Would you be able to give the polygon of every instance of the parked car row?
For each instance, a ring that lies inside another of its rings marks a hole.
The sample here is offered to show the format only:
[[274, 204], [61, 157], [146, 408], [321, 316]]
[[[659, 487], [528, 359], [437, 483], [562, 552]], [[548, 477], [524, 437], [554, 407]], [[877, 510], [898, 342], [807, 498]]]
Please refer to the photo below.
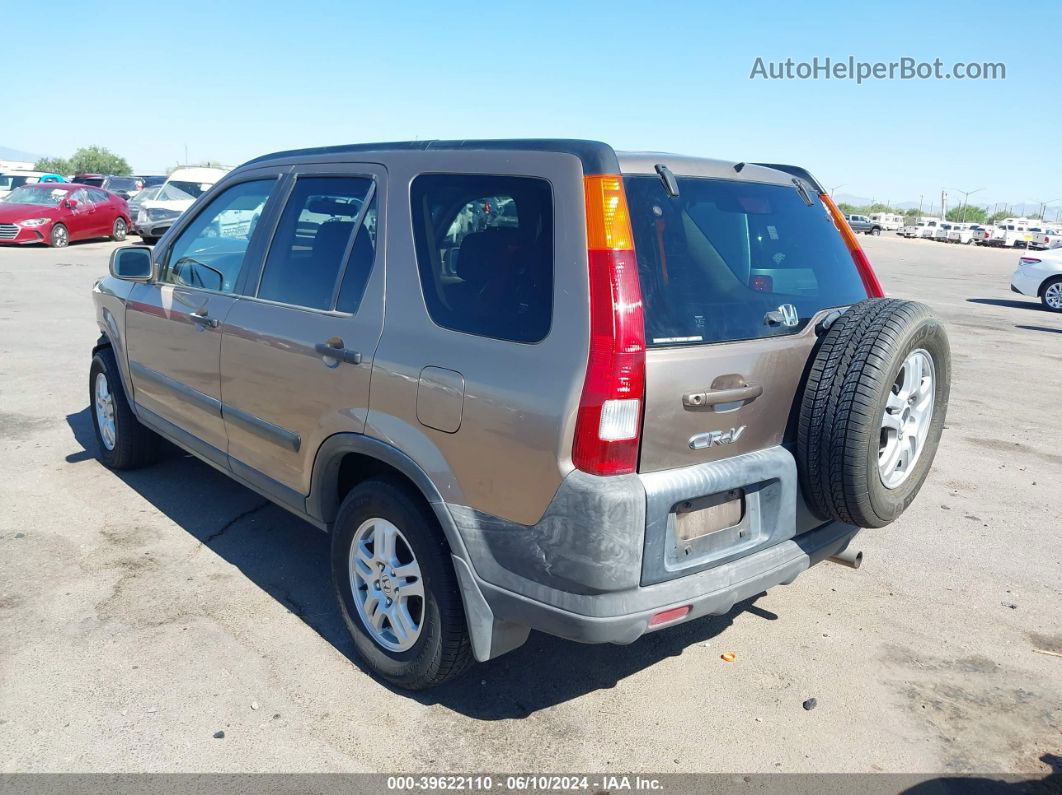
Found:
[[1018, 218], [1006, 218], [993, 225], [943, 221], [938, 217], [922, 217], [911, 221], [896, 233], [907, 238], [921, 238], [948, 242], [998, 247], [1028, 248], [1035, 250], [1054, 248], [1062, 244], [1062, 227], [1048, 225], [1038, 219]]
[[10, 172], [0, 176], [0, 244], [44, 244], [56, 247], [66, 246], [70, 241], [104, 237], [122, 240], [133, 231], [146, 243], [154, 243], [197, 198], [216, 183], [228, 170], [217, 168], [179, 168], [168, 177], [127, 177], [97, 174], [78, 174], [68, 179], [61, 175], [38, 172]]

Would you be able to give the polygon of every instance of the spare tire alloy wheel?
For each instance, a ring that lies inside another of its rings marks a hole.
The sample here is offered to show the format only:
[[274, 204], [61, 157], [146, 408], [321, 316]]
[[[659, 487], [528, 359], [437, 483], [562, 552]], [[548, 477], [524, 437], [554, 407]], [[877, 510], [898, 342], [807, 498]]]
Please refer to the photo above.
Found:
[[925, 445], [933, 414], [935, 380], [932, 356], [923, 348], [912, 352], [903, 363], [896, 381], [889, 393], [882, 421], [878, 458], [879, 473], [884, 486], [889, 489], [896, 489], [907, 479], [915, 467]]
[[916, 496], [927, 476], [943, 430], [950, 389], [950, 348], [944, 327], [925, 304], [895, 299], [870, 299], [854, 305], [842, 314], [823, 336], [810, 363], [800, 407], [797, 441], [798, 470], [807, 506], [819, 517], [861, 527], [883, 527], [898, 518]]
[[351, 542], [348, 567], [351, 590], [359, 616], [372, 639], [382, 647], [394, 652], [407, 651], [415, 644], [422, 631], [424, 614], [424, 588], [420, 567], [409, 543], [397, 527], [384, 518], [369, 518], [358, 527]]

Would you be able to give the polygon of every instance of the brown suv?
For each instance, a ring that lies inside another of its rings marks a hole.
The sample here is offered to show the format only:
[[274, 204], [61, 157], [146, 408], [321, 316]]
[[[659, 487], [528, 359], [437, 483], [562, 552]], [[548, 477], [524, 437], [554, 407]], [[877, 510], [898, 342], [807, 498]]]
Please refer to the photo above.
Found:
[[844, 555], [859, 527], [879, 527], [899, 517], [927, 475], [941, 433], [949, 391], [950, 361], [945, 330], [923, 305], [885, 298], [849, 226], [817, 182], [803, 169], [648, 153], [619, 153], [602, 143], [566, 139], [369, 144], [276, 153], [236, 168], [194, 204], [154, 248], [118, 248], [94, 295], [102, 335], [93, 352], [90, 387], [102, 461], [115, 469], [150, 463], [162, 436], [331, 534], [334, 590], [358, 650], [377, 674], [409, 689], [430, 686], [521, 645], [532, 628], [579, 641], [629, 643], [647, 632], [728, 609], [826, 558]]

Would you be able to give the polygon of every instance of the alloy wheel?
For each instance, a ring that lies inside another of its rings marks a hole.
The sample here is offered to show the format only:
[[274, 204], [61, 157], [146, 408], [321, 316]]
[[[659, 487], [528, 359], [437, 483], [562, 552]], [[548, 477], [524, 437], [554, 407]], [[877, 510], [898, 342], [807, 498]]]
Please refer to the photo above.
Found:
[[920, 458], [933, 416], [935, 388], [935, 370], [932, 356], [923, 348], [911, 352], [905, 360], [890, 391], [881, 423], [878, 459], [879, 475], [884, 486], [889, 489], [896, 489], [908, 478]]

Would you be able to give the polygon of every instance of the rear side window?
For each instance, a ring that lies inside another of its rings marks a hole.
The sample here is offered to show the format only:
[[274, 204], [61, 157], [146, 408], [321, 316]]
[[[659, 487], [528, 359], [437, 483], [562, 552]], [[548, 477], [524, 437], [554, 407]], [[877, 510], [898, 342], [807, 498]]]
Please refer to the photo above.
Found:
[[549, 183], [538, 178], [499, 176], [439, 174], [418, 176], [411, 185], [411, 207], [417, 258], [425, 301], [432, 320], [442, 327], [486, 337], [528, 343], [542, 341], [551, 325], [553, 286], [553, 199]]
[[840, 234], [822, 203], [809, 191], [810, 206], [794, 186], [699, 178], [678, 178], [679, 196], [671, 198], [657, 176], [632, 176], [625, 179], [643, 297], [647, 345], [656, 346], [708, 343], [768, 337], [798, 332], [820, 310], [854, 303], [866, 298], [866, 290]]
[[373, 245], [364, 237], [358, 251], [354, 251], [353, 240], [356, 224], [372, 184], [372, 179], [361, 177], [304, 177], [298, 179], [285, 207], [264, 267], [258, 292], [260, 298], [313, 309], [332, 310], [337, 281], [348, 258], [357, 259], [356, 269], [364, 272], [366, 280], [373, 257]]

